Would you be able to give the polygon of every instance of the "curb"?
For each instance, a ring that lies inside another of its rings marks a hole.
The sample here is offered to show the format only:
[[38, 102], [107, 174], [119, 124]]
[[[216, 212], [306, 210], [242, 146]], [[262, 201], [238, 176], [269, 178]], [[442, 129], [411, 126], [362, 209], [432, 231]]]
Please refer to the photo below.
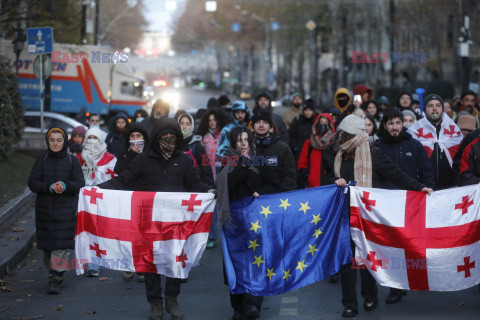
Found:
[[35, 194], [27, 187], [26, 187], [23, 193], [15, 198], [11, 200], [4, 206], [0, 210], [0, 232], [3, 232], [5, 228], [9, 227], [19, 216], [23, 214], [30, 209], [30, 203], [32, 199], [34, 199]]
[[6, 205], [0, 209], [0, 278], [4, 277], [14, 270], [18, 264], [22, 262], [30, 251], [32, 249], [36, 234], [35, 223], [35, 211], [32, 205], [32, 201], [34, 198], [34, 194], [27, 187], [24, 193], [12, 200]]

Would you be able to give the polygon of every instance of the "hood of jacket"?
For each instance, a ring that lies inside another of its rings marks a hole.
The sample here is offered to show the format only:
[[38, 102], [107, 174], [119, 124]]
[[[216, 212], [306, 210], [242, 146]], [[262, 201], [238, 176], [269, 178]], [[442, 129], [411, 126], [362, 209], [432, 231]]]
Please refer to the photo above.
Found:
[[353, 89], [354, 96], [355, 95], [362, 95], [362, 97], [364, 93], [368, 93], [368, 97], [367, 100], [371, 100], [373, 96], [373, 91], [370, 87], [363, 85], [356, 85]]
[[114, 129], [116, 129], [116, 121], [121, 118], [123, 118], [126, 122], [126, 127], [124, 132], [126, 132], [128, 129], [129, 123], [129, 119], [127, 115], [123, 112], [119, 112], [114, 116], [113, 121], [110, 127], [110, 128], [112, 131], [113, 132], [118, 132]]
[[[66, 132], [62, 127], [56, 126], [52, 126], [47, 130], [47, 134], [45, 135], [45, 139], [47, 146], [49, 156], [50, 155], [58, 156], [59, 155], [65, 153], [68, 147], [69, 147], [69, 143], [68, 136]], [[56, 130], [62, 132], [64, 138], [64, 142], [63, 146], [61, 150], [57, 152], [55, 152], [50, 149], [49, 142], [48, 140], [51, 133]]]
[[234, 116], [234, 112], [237, 110], [242, 110], [246, 112], [247, 114], [245, 118], [244, 122], [247, 123], [249, 122], [251, 118], [251, 114], [249, 109], [245, 102], [241, 101], [235, 101], [232, 106], [231, 111], [231, 115], [233, 120], [236, 125], [240, 125], [242, 123], [240, 123], [236, 120]]
[[138, 132], [142, 134], [144, 138], [145, 142], [145, 148], [150, 148], [149, 141], [150, 143], [147, 132], [141, 122], [139, 123], [134, 122], [129, 125], [129, 126], [126, 131], [126, 150], [131, 147], [130, 146], [129, 137], [131, 133], [136, 132]]
[[411, 99], [410, 105], [407, 108], [407, 110], [411, 110], [411, 108], [413, 104], [413, 96], [409, 91], [405, 90], [403, 90], [398, 97], [397, 104], [398, 108], [400, 108], [400, 98], [404, 95], [408, 95]]
[[321, 117], [325, 117], [330, 123], [334, 133], [336, 132], [336, 129], [332, 118], [330, 114], [328, 113], [324, 113], [317, 115], [313, 124], [314, 127], [320, 119]]
[[[339, 88], [335, 93], [334, 97], [334, 101], [335, 107], [341, 111], [343, 113], [348, 107], [352, 102], [352, 98], [347, 88]], [[340, 107], [340, 106], [338, 103], [337, 98], [340, 94], [344, 94], [347, 95], [349, 100], [348, 101], [344, 107]]]

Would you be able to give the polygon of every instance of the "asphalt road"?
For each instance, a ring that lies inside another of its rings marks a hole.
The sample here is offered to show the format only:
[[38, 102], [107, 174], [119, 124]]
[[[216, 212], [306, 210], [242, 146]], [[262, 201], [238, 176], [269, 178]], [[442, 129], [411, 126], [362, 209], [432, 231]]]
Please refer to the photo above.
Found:
[[[67, 272], [61, 294], [53, 296], [46, 295], [48, 275], [42, 264], [42, 251], [33, 249], [25, 260], [1, 286], [0, 299], [0, 319], [147, 319], [149, 311], [149, 305], [146, 300], [144, 284], [134, 280], [125, 282], [121, 271], [102, 270], [99, 278], [88, 278], [84, 276], [77, 276], [74, 270]], [[396, 305], [384, 305], [384, 299], [388, 293], [388, 289], [381, 287], [379, 293], [380, 302], [378, 308], [372, 312], [361, 311], [357, 319], [478, 319], [480, 312], [480, 292], [477, 287], [453, 293], [423, 292], [409, 292], [402, 302]], [[182, 285], [182, 292], [178, 298], [186, 319], [216, 320], [229, 319], [232, 315], [227, 287], [223, 283], [221, 247], [206, 250], [199, 265], [192, 270], [188, 282]], [[300, 320], [315, 319], [340, 319], [342, 311], [340, 284], [332, 284], [325, 280], [283, 295], [266, 297], [260, 319]]]

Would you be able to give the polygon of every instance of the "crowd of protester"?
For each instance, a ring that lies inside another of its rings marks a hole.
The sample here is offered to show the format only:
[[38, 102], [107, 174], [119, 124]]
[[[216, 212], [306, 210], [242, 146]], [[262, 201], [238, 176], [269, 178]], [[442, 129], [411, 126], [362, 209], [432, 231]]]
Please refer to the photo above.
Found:
[[[66, 249], [74, 249], [76, 197], [81, 187], [97, 185], [101, 188], [124, 190], [168, 192], [205, 192], [217, 189], [217, 203], [206, 248], [216, 248], [218, 234], [217, 223], [226, 217], [229, 202], [240, 198], [321, 186], [335, 183], [339, 188], [354, 180], [359, 186], [420, 191], [430, 194], [434, 190], [480, 183], [480, 109], [475, 91], [466, 91], [452, 100], [444, 100], [439, 94], [429, 94], [419, 104], [418, 97], [407, 91], [402, 91], [394, 103], [382, 95], [375, 100], [373, 89], [359, 84], [351, 92], [346, 88], [339, 88], [335, 93], [331, 108], [321, 108], [311, 99], [304, 100], [300, 93], [291, 95], [291, 107], [285, 110], [272, 107], [272, 97], [264, 92], [256, 97], [252, 111], [245, 101], [232, 101], [225, 95], [208, 100], [207, 109], [201, 109], [195, 115], [179, 110], [173, 118], [169, 118], [170, 107], [166, 101], [156, 100], [150, 115], [145, 110], [138, 110], [130, 120], [122, 111], [116, 115], [107, 133], [100, 129], [101, 118], [97, 113], [90, 116], [87, 131], [83, 126], [73, 129], [70, 140], [61, 127], [50, 128], [46, 136], [48, 152], [38, 157], [31, 171], [29, 187], [38, 194], [36, 206], [37, 238], [38, 248], [44, 250], [45, 263], [49, 271], [49, 294], [59, 293], [65, 270], [52, 267], [52, 258], [66, 258]], [[340, 271], [344, 317], [353, 317], [359, 313], [356, 291], [356, 271], [346, 264]], [[259, 317], [263, 298], [248, 294], [230, 295], [234, 319], [254, 319]], [[160, 274], [138, 274], [138, 279], [145, 282], [147, 298], [151, 305], [150, 319], [162, 319], [163, 301]], [[175, 320], [183, 317], [177, 301], [181, 283], [178, 279], [167, 278], [165, 286], [165, 307]], [[366, 270], [360, 270], [364, 310], [374, 310], [378, 303], [376, 282]], [[398, 303], [407, 292], [391, 288], [386, 304]], [[99, 277], [100, 267], [93, 263], [88, 265], [87, 276]], [[134, 272], [124, 272], [125, 281], [134, 277]]]

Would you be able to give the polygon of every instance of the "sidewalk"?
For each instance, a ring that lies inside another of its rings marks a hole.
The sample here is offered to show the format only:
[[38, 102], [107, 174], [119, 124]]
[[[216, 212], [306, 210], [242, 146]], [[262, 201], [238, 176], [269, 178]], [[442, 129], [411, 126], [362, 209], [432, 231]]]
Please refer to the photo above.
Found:
[[4, 277], [15, 269], [15, 268], [26, 256], [31, 249], [35, 238], [36, 229], [35, 228], [34, 207], [35, 195], [26, 187], [23, 192], [0, 208], [0, 279]]

